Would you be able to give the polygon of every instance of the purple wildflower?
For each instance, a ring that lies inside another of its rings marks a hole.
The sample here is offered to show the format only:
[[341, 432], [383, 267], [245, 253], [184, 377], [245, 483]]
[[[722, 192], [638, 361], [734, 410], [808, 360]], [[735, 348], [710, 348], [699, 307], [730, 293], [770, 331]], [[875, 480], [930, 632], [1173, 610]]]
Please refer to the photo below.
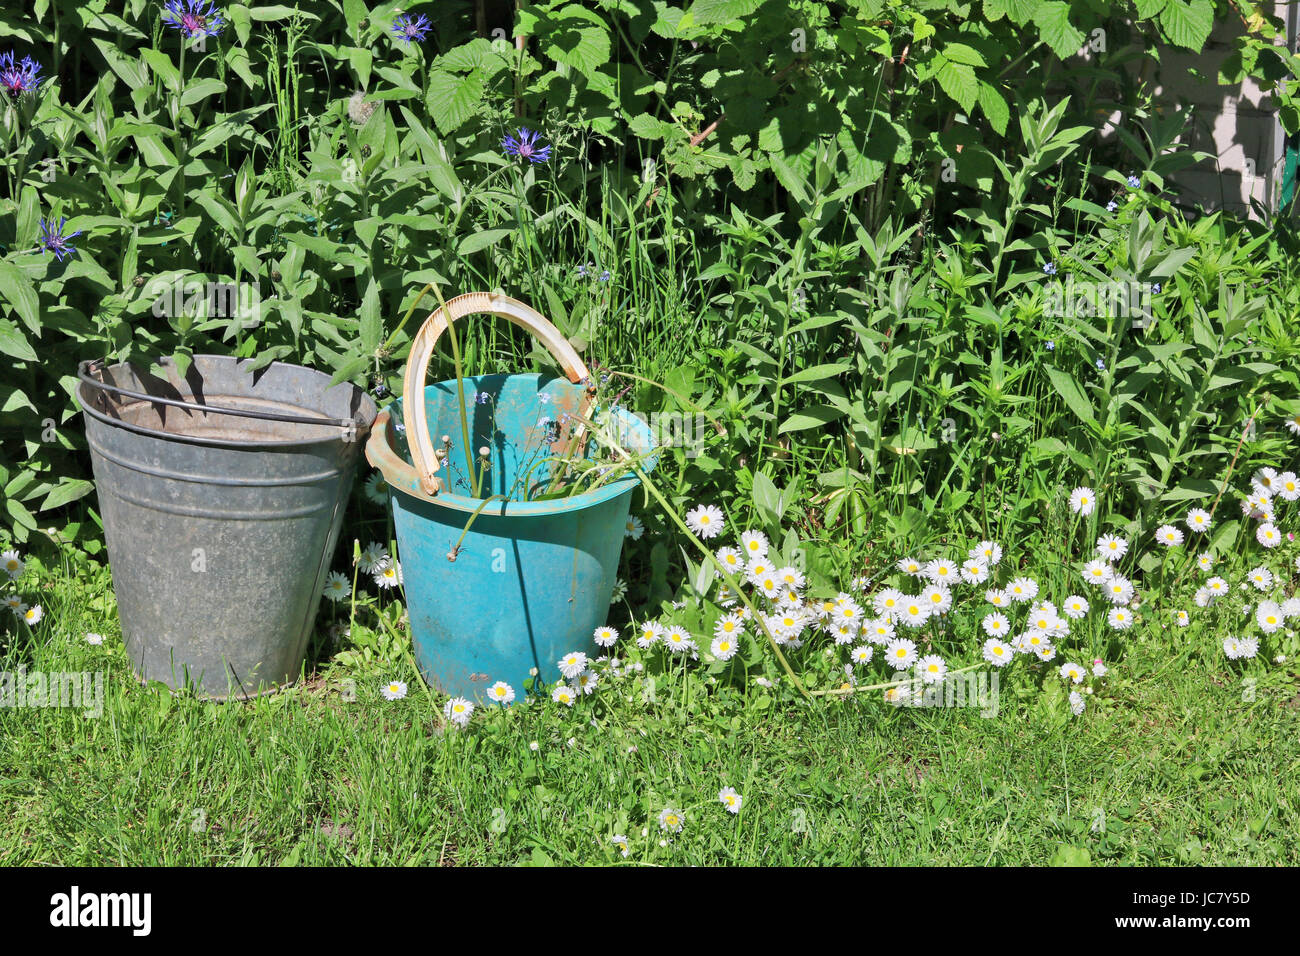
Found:
[[13, 50], [0, 55], [0, 87], [15, 97], [35, 91], [43, 80], [38, 75], [41, 69], [40, 64], [28, 57], [24, 57], [21, 63], [16, 63]]
[[598, 281], [603, 282], [609, 282], [611, 278], [610, 270], [604, 269], [598, 278]]
[[1162, 291], [1162, 287], [1161, 283], [1157, 282], [1151, 284], [1151, 292], [1154, 294], [1158, 294]]
[[1056, 275], [1057, 271], [1056, 265], [1050, 261], [1043, 266], [1043, 272], [1048, 276]]
[[167, 0], [166, 9], [162, 19], [164, 23], [182, 32], [186, 38], [192, 39], [201, 36], [217, 36], [226, 22], [220, 13], [214, 7], [211, 0]]
[[1055, 344], [1053, 340], [1049, 340], [1045, 343], [1045, 347], [1047, 351], [1054, 351], [1055, 347]]
[[1107, 203], [1106, 208], [1107, 212], [1114, 212], [1117, 208], [1117, 204], [1113, 199]]
[[540, 134], [521, 127], [516, 132], [514, 136], [508, 135], [502, 139], [502, 147], [507, 156], [522, 158], [527, 160], [534, 164], [547, 163], [551, 157], [551, 145], [538, 146], [537, 142]]
[[416, 41], [423, 42], [431, 28], [431, 24], [427, 17], [422, 14], [414, 16], [403, 14], [395, 19], [392, 26], [392, 31], [397, 38], [408, 44]]
[[1130, 175], [1127, 180], [1128, 187], [1136, 189], [1140, 187], [1141, 183], [1139, 179], [1136, 175]]
[[67, 217], [63, 217], [57, 227], [53, 225], [52, 220], [41, 219], [41, 234], [38, 246], [49, 252], [53, 252], [59, 261], [76, 251], [70, 244], [70, 240], [82, 234], [81, 229], [65, 236], [61, 233], [67, 222]]

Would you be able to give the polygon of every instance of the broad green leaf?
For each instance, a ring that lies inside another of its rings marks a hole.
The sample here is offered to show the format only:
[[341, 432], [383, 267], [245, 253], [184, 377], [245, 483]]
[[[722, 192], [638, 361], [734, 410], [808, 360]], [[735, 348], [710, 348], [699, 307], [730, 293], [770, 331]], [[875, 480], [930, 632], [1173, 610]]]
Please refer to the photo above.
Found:
[[1082, 423], [1095, 423], [1095, 416], [1092, 406], [1078, 382], [1067, 373], [1052, 366], [1045, 366], [1045, 370], [1053, 386], [1070, 410]]
[[1046, 0], [1039, 7], [1034, 16], [1034, 23], [1039, 27], [1042, 40], [1047, 43], [1060, 58], [1064, 59], [1080, 52], [1086, 36], [1069, 21], [1070, 5], [1062, 0]]

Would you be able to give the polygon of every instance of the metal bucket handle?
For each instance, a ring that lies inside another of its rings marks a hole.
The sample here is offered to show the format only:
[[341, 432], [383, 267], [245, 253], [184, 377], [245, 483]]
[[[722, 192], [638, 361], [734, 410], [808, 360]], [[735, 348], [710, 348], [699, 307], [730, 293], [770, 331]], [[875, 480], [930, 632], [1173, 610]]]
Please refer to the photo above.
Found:
[[478, 292], [457, 296], [446, 302], [446, 315], [441, 307], [430, 314], [412, 341], [404, 377], [403, 417], [415, 473], [424, 491], [430, 495], [437, 495], [443, 483], [435, 475], [439, 468], [439, 462], [433, 448], [425, 412], [424, 384], [435, 343], [450, 322], [474, 314], [490, 314], [505, 318], [532, 333], [558, 361], [571, 381], [576, 384], [589, 383], [590, 373], [575, 350], [559, 331], [539, 313], [521, 301], [501, 294]]
[[147, 402], [172, 406], [197, 412], [223, 414], [257, 419], [291, 423], [321, 425], [354, 429], [360, 424], [354, 419], [337, 419], [286, 414], [193, 403], [135, 391], [109, 384], [92, 376], [91, 372], [103, 372], [103, 360], [83, 360], [78, 366], [78, 379], [94, 390], [104, 391]]

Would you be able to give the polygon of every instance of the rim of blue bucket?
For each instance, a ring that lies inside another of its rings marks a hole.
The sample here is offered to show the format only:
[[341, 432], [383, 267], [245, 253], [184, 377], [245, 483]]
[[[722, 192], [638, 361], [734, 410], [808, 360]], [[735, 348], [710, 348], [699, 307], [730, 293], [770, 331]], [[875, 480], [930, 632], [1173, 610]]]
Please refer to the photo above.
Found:
[[[587, 492], [570, 497], [534, 502], [493, 502], [483, 509], [482, 514], [512, 517], [538, 517], [580, 511], [600, 504], [634, 489], [640, 485], [640, 478], [633, 472], [619, 479]], [[387, 481], [390, 492], [467, 513], [475, 512], [485, 499], [459, 495], [442, 490], [435, 496], [423, 496], [410, 493], [391, 481]], [[411, 462], [408, 457], [397, 452], [395, 442], [397, 425], [401, 420], [402, 397], [398, 397], [382, 410], [389, 416], [381, 438], [399, 459], [409, 466]], [[653, 435], [649, 427], [629, 410], [620, 406], [612, 410], [631, 429], [644, 437], [647, 448], [653, 448]], [[657, 463], [657, 456], [651, 456], [642, 463], [643, 471], [652, 472]], [[432, 384], [426, 388], [438, 387]]]

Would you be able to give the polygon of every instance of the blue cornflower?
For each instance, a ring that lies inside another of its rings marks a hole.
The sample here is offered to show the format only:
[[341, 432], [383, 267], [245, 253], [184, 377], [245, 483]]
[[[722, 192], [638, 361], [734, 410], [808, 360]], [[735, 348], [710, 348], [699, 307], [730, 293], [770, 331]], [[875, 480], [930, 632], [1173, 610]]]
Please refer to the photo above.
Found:
[[1045, 347], [1047, 351], [1054, 351], [1055, 347], [1055, 344], [1053, 340], [1049, 340], [1045, 343]]
[[1162, 289], [1161, 283], [1157, 282], [1151, 284], [1151, 292], [1154, 294], [1159, 294]]
[[217, 36], [226, 22], [220, 13], [214, 7], [211, 0], [168, 0], [163, 18], [164, 23], [182, 32], [186, 38], [192, 39], [199, 36]]
[[1106, 208], [1107, 212], [1114, 212], [1118, 207], [1117, 203], [1113, 199], [1107, 203]]
[[1140, 187], [1141, 183], [1138, 177], [1134, 175], [1130, 175], [1127, 180], [1127, 184], [1129, 188], [1133, 188], [1135, 189]]
[[1095, 362], [1096, 368], [1101, 371], [1104, 371], [1106, 367], [1104, 360], [1098, 357]]
[[603, 282], [609, 282], [611, 278], [610, 270], [606, 269], [603, 270], [598, 279], [598, 281]]
[[44, 81], [38, 75], [41, 69], [40, 64], [28, 57], [24, 57], [21, 63], [16, 63], [13, 50], [0, 55], [0, 87], [15, 97], [34, 91]]
[[534, 164], [544, 163], [550, 160], [551, 146], [538, 146], [537, 142], [540, 134], [521, 127], [516, 132], [514, 136], [508, 135], [503, 138], [502, 147], [507, 156], [522, 158], [527, 160]]
[[1057, 269], [1054, 262], [1049, 262], [1043, 266], [1043, 272], [1049, 276], [1056, 275]]
[[404, 13], [395, 19], [392, 26], [392, 31], [397, 38], [408, 44], [414, 41], [424, 41], [431, 28], [431, 23], [424, 14], [413, 16]]
[[82, 234], [81, 229], [64, 236], [62, 231], [67, 222], [66, 216], [60, 222], [57, 227], [53, 225], [52, 220], [41, 219], [41, 235], [39, 239], [38, 248], [42, 248], [46, 251], [53, 252], [59, 261], [77, 250], [69, 244], [70, 240]]

